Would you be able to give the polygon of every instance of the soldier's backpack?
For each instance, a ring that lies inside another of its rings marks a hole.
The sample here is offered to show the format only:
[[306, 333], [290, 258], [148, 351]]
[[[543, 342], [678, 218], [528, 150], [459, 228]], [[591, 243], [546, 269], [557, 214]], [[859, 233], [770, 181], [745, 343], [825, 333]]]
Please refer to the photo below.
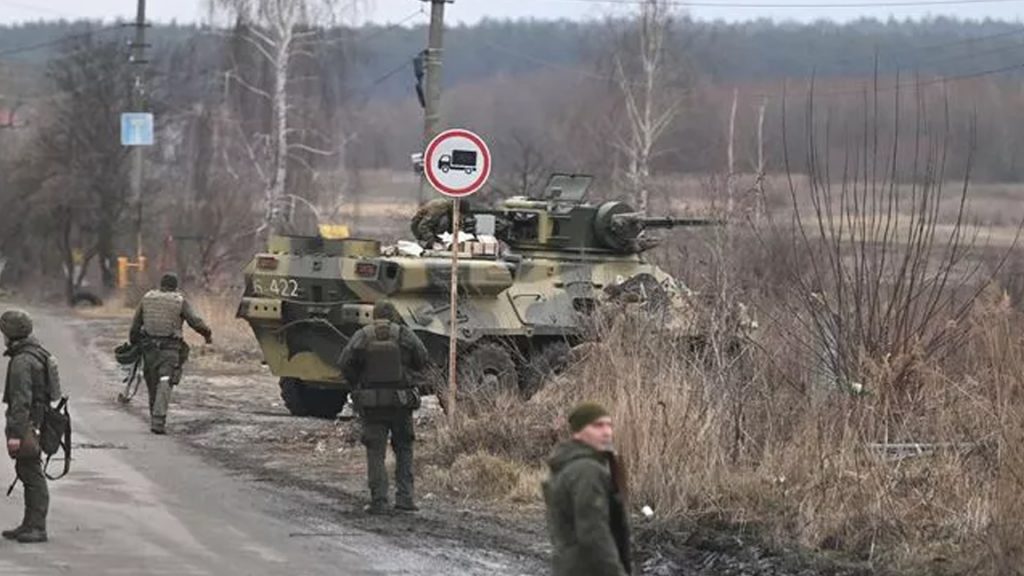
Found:
[[[48, 400], [44, 412], [39, 441], [41, 451], [47, 456], [44, 466], [44, 473], [49, 480], [58, 480], [67, 475], [70, 470], [72, 446], [71, 436], [72, 432], [71, 419], [68, 407], [68, 397], [63, 396], [56, 358], [42, 347], [31, 347], [24, 351], [40, 361], [44, 368]], [[63, 470], [59, 475], [53, 476], [47, 471], [51, 458], [59, 452], [63, 450]]]

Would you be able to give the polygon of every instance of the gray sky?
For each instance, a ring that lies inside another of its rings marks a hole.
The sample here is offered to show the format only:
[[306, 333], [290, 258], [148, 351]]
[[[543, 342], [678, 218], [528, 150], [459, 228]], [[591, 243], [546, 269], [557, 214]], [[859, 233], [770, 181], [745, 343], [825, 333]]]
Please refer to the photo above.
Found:
[[[714, 19], [739, 20], [763, 17], [779, 19], [811, 20], [819, 18], [846, 20], [867, 16], [886, 18], [893, 16], [898, 18], [948, 15], [977, 19], [989, 18], [1019, 21], [1024, 8], [1024, 0], [951, 6], [852, 8], [735, 8], [693, 7], [689, 12], [698, 19]], [[450, 21], [471, 23], [488, 16], [495, 18], [561, 18], [584, 19], [626, 13], [630, 8], [575, 0], [458, 0], [449, 7]], [[29, 20], [82, 17], [109, 19], [134, 17], [136, 0], [0, 0], [0, 22], [7, 23]], [[202, 0], [148, 0], [149, 18], [158, 21], [195, 21], [203, 17]], [[373, 6], [362, 17], [377, 22], [394, 22], [404, 19], [426, 5], [419, 0], [366, 0]], [[742, 3], [757, 4], [802, 3], [829, 4], [873, 1], [869, 0], [743, 0]], [[412, 23], [422, 20], [413, 18]]]

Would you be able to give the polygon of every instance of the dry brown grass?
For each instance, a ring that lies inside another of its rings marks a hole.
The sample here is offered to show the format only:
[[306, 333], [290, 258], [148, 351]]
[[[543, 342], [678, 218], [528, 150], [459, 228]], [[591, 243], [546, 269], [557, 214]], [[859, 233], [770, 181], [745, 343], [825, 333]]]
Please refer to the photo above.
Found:
[[[188, 329], [184, 330], [185, 339], [193, 348], [195, 360], [205, 362], [210, 361], [251, 364], [258, 363], [260, 356], [258, 345], [248, 324], [244, 321], [235, 317], [238, 304], [238, 296], [207, 293], [189, 293], [189, 300], [195, 310], [214, 331], [214, 345], [210, 348], [205, 347], [202, 337]], [[134, 313], [137, 298], [130, 295], [110, 297], [99, 307], [77, 309], [76, 313], [82, 316], [93, 318], [115, 318], [130, 321]]]
[[[495, 499], [518, 489], [527, 470], [539, 474], [542, 459], [564, 433], [564, 415], [578, 400], [597, 400], [611, 407], [617, 424], [617, 446], [627, 462], [634, 509], [649, 504], [656, 512], [656, 520], [667, 524], [711, 518], [754, 528], [771, 541], [842, 552], [850, 556], [921, 573], [1018, 574], [1024, 558], [1024, 317], [991, 295], [970, 317], [969, 343], [947, 358], [916, 368], [920, 396], [898, 399], [874, 392], [885, 387], [886, 370], [877, 370], [866, 395], [857, 397], [807, 381], [806, 373], [781, 360], [792, 354], [781, 341], [764, 340], [738, 373], [726, 375], [693, 363], [670, 344], [650, 337], [642, 325], [612, 331], [595, 352], [525, 406], [508, 407], [489, 415], [462, 418], [440, 431], [439, 444], [449, 459], [454, 486], [475, 486], [473, 494]], [[904, 458], [889, 458], [871, 445], [886, 442], [954, 443], [959, 446]]]
[[535, 504], [541, 499], [541, 483], [544, 477], [544, 469], [534, 466], [529, 466], [483, 452], [476, 452], [469, 454], [458, 456], [450, 466], [430, 465], [425, 471], [424, 484], [464, 499], [478, 500], [516, 504]]
[[[236, 295], [224, 295], [204, 293], [190, 296], [190, 300], [196, 312], [204, 319], [214, 332], [215, 346], [225, 351], [251, 353], [258, 353], [257, 343], [250, 327], [245, 321], [236, 317], [239, 299]], [[201, 338], [193, 334], [188, 337], [197, 343], [201, 342]]]

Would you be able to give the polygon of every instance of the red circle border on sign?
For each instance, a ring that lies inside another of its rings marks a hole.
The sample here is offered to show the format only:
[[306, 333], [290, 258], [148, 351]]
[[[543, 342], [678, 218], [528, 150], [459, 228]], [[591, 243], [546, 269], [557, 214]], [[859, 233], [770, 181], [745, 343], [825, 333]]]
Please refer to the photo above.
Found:
[[[474, 133], [463, 129], [452, 129], [443, 132], [434, 138], [429, 145], [424, 156], [425, 168], [425, 173], [429, 182], [437, 191], [446, 196], [458, 198], [472, 195], [483, 187], [489, 177], [491, 168], [491, 157], [489, 149], [484, 140]], [[482, 151], [484, 158], [484, 164], [479, 177], [468, 186], [461, 188], [451, 188], [438, 181], [434, 173], [432, 158], [438, 146], [444, 141], [454, 137], [462, 137], [471, 141]]]

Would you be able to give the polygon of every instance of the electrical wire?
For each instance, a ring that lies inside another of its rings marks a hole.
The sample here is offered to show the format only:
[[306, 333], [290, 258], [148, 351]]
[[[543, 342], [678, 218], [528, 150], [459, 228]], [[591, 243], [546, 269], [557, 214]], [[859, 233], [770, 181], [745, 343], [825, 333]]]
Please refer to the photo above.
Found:
[[387, 72], [360, 88], [350, 94], [349, 97], [356, 99], [364, 97], [368, 97], [370, 92], [396, 75], [412, 65], [412, 62], [415, 56], [407, 58], [403, 63]]
[[[926, 6], [945, 6], [1006, 3], [1016, 3], [1022, 0], [887, 0], [880, 2], [852, 2], [844, 1], [833, 3], [788, 3], [768, 2], [764, 3], [750, 2], [733, 2], [727, 1], [721, 2], [701, 0], [656, 0], [662, 5], [678, 7], [764, 8], [796, 9], [813, 8], [820, 9], [841, 8], [903, 7]], [[652, 0], [543, 0], [549, 2], [570, 2], [590, 4], [596, 4], [630, 6], [640, 6], [648, 3]]]
[[64, 18], [82, 20], [87, 19], [84, 17], [65, 13], [36, 5], [10, 0], [0, 0], [0, 5], [10, 6], [16, 8], [43, 14], [50, 14]]
[[98, 33], [103, 33], [124, 28], [124, 24], [117, 24], [98, 28], [78, 33], [74, 33], [65, 35], [53, 40], [27, 45], [0, 50], [0, 58], [60, 45], [70, 40], [87, 37], [91, 36]]
[[[867, 92], [874, 93], [885, 93], [897, 91], [914, 90], [930, 86], [945, 84], [994, 75], [1004, 74], [1024, 69], [1024, 63], [1010, 65], [976, 72], [955, 75], [938, 77], [906, 83], [897, 83], [889, 86], [869, 87], [864, 87], [857, 89], [840, 89], [820, 91], [814, 90], [813, 98], [826, 98], [863, 95]], [[779, 91], [752, 93], [750, 97], [762, 99], [768, 99], [783, 96], [788, 92], [780, 89]]]
[[[876, 90], [881, 93], [909, 89], [914, 89], [941, 84], [962, 81], [986, 76], [1003, 74], [1024, 69], [1024, 63], [1020, 63], [981, 71], [948, 76], [941, 76], [925, 80], [920, 80], [910, 83], [901, 83], [890, 86], [880, 87]], [[484, 42], [491, 47], [510, 55], [534, 62], [541, 65], [578, 74], [585, 77], [603, 81], [617, 80], [611, 77], [574, 68], [565, 65], [515, 51], [489, 42]], [[863, 95], [865, 88], [858, 89], [840, 89], [815, 92], [814, 97], [838, 97], [856, 95]], [[769, 98], [782, 96], [785, 92], [781, 91], [771, 92], [761, 92], [748, 95], [755, 98]], [[1024, 48], [1024, 44], [1018, 47]]]

